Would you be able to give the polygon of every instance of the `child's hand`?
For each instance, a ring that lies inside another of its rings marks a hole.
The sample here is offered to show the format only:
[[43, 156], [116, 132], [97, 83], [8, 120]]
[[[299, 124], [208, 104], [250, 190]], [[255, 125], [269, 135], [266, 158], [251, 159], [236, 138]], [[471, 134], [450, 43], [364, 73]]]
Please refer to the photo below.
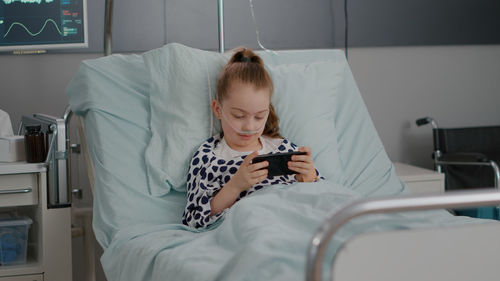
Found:
[[296, 177], [299, 182], [312, 182], [317, 180], [317, 176], [316, 172], [311, 155], [311, 149], [308, 147], [299, 147], [298, 151], [308, 153], [305, 155], [293, 155], [291, 159], [288, 163], [288, 167], [289, 169], [298, 173]]
[[262, 169], [266, 167], [270, 164], [266, 161], [253, 164], [252, 165], [251, 160], [257, 156], [259, 152], [255, 151], [254, 152], [246, 156], [238, 170], [230, 180], [231, 185], [237, 188], [240, 192], [248, 189], [254, 185], [266, 179], [268, 174], [268, 169]]

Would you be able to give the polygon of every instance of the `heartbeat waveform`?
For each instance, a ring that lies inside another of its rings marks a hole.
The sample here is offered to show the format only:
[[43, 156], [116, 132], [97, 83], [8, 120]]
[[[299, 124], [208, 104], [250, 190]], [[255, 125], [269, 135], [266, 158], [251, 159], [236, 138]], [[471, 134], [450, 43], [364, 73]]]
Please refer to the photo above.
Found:
[[48, 22], [49, 22], [53, 23], [57, 30], [60, 35], [62, 35], [62, 33], [54, 20], [50, 19], [47, 19], [42, 27], [38, 32], [34, 33], [33, 33], [25, 26], [21, 23], [17, 22], [13, 22], [10, 26], [7, 31], [4, 35], [3, 37], [5, 38], [9, 33], [13, 27], [14, 25], [18, 25], [22, 27], [33, 37], [34, 37], [40, 34], [44, 29]]
[[[32, 4], [36, 3], [37, 4], [41, 4], [44, 0], [3, 0], [3, 2], [7, 5], [14, 3], [14, 2], [18, 2], [22, 4]], [[55, 0], [45, 0], [45, 4], [46, 3], [51, 3]]]

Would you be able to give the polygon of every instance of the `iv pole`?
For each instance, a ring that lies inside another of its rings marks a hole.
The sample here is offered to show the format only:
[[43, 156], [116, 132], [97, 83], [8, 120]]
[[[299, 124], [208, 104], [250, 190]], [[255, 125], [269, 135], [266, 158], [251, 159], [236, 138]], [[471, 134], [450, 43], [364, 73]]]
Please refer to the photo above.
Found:
[[105, 16], [104, 37], [104, 56], [106, 56], [111, 55], [112, 51], [112, 26], [113, 4], [113, 0], [106, 0], [105, 3]]
[[219, 53], [224, 53], [225, 49], [224, 42], [224, 0], [218, 0], [218, 31], [219, 49]]

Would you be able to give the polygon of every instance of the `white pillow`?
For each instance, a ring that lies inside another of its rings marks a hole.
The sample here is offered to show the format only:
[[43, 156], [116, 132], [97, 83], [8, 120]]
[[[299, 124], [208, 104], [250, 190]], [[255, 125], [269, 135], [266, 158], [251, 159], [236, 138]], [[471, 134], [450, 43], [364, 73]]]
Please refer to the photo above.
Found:
[[336, 90], [342, 79], [343, 69], [338, 62], [327, 61], [325, 62], [316, 62], [305, 64], [291, 64], [275, 66], [268, 66], [268, 71], [272, 78], [275, 87], [271, 102], [274, 106], [278, 115], [281, 135], [299, 146], [310, 146], [315, 166], [322, 176], [330, 180], [336, 181], [341, 175], [341, 167], [338, 154], [337, 137], [335, 129], [335, 104], [337, 100]]
[[[147, 148], [145, 157], [148, 175], [150, 194], [157, 196], [163, 196], [173, 188], [178, 191], [186, 191], [186, 179], [190, 161], [195, 151], [203, 141], [210, 137], [211, 101], [209, 93], [215, 96], [216, 83], [220, 72], [231, 54], [222, 54], [195, 49], [174, 43], [145, 53], [143, 57], [151, 76], [150, 100], [151, 110], [151, 140]], [[284, 51], [282, 56], [278, 54], [260, 53], [273, 80], [275, 87], [272, 102], [280, 119], [280, 132], [284, 137], [301, 146], [311, 146], [316, 168], [328, 179], [334, 180], [342, 173], [338, 155], [334, 110], [338, 87], [341, 82], [346, 65], [345, 60], [302, 63], [294, 63], [293, 51]], [[213, 122], [219, 122], [215, 117]]]

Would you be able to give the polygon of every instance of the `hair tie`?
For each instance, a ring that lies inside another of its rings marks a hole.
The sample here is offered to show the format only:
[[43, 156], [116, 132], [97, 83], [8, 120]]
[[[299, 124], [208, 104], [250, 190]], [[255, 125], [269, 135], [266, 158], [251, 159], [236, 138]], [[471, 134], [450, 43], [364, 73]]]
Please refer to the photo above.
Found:
[[242, 54], [240, 61], [241, 62], [251, 62], [253, 61], [249, 58], [243, 55]]

